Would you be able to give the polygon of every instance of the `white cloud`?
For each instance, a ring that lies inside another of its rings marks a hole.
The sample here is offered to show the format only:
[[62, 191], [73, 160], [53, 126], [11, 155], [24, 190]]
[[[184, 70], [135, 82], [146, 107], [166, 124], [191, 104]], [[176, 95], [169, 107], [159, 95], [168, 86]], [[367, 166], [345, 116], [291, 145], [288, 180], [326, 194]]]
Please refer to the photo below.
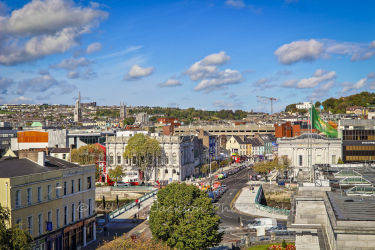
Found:
[[215, 75], [219, 70], [217, 66], [222, 65], [226, 63], [230, 60], [230, 56], [226, 55], [224, 51], [221, 51], [221, 52], [208, 55], [203, 59], [195, 63], [186, 71], [183, 73], [190, 75], [190, 79], [194, 81], [198, 81]]
[[314, 76], [310, 78], [303, 79], [298, 82], [297, 81], [296, 87], [299, 88], [313, 88], [320, 84], [320, 83], [328, 81], [336, 77], [336, 75], [335, 71], [326, 71], [319, 69], [314, 73]]
[[124, 80], [137, 80], [141, 78], [142, 77], [148, 76], [154, 73], [155, 69], [154, 67], [144, 68], [136, 64], [132, 66], [127, 74], [124, 78]]
[[[21, 8], [13, 11], [10, 16], [4, 16], [0, 17], [0, 32], [3, 36], [4, 41], [0, 44], [0, 64], [11, 65], [35, 60], [56, 53], [62, 53], [78, 45], [81, 35], [88, 33], [103, 20], [108, 17], [108, 13], [103, 11], [87, 7], [83, 7], [75, 4], [74, 1], [54, 0], [34, 0]], [[23, 44], [18, 41], [25, 41]]]
[[67, 73], [67, 78], [71, 79], [75, 79], [79, 78], [83, 80], [90, 80], [97, 77], [97, 74], [94, 72], [93, 72], [92, 68], [88, 67], [90, 68], [86, 68], [83, 72], [79, 71], [71, 71]]
[[106, 55], [98, 58], [96, 59], [105, 59], [118, 56], [122, 56], [128, 54], [128, 53], [136, 51], [143, 47], [142, 45], [138, 46], [130, 46], [124, 50], [109, 54], [110, 55]]
[[312, 95], [308, 96], [308, 100], [314, 101], [318, 100], [322, 100], [323, 97], [328, 96], [329, 92], [330, 89], [335, 86], [335, 80], [331, 80], [324, 84], [323, 84], [319, 87], [315, 89], [314, 90], [311, 94]]
[[239, 71], [235, 70], [227, 69], [224, 71], [218, 72], [215, 78], [202, 80], [197, 86], [193, 88], [194, 90], [199, 91], [203, 90], [206, 93], [208, 93], [215, 90], [222, 89], [226, 88], [226, 85], [237, 84], [243, 81], [242, 75], [241, 75]]
[[63, 60], [63, 61], [58, 64], [54, 65], [50, 65], [49, 67], [55, 69], [62, 69], [71, 70], [75, 70], [80, 67], [86, 67], [94, 63], [94, 62], [82, 57], [83, 58], [76, 58], [78, 59], [71, 57], [73, 58], [68, 58]]
[[180, 81], [176, 79], [172, 78], [170, 79], [169, 79], [162, 83], [159, 83], [158, 86], [163, 87], [170, 87], [181, 86], [184, 84]]
[[88, 46], [86, 50], [87, 55], [88, 54], [90, 54], [100, 51], [102, 48], [102, 44], [97, 42], [93, 43], [89, 45]]
[[375, 40], [371, 42], [369, 46], [371, 48], [375, 48]]
[[0, 94], [7, 94], [8, 89], [13, 83], [14, 85], [14, 81], [13, 80], [9, 78], [3, 77], [0, 76]]
[[34, 102], [33, 99], [27, 98], [23, 96], [18, 96], [20, 97], [15, 98], [10, 101], [9, 100], [9, 104], [30, 104]]
[[287, 80], [282, 83], [282, 87], [296, 87], [296, 85], [298, 81], [299, 80], [292, 79], [294, 80]]
[[345, 82], [340, 85], [344, 87], [343, 88], [340, 92], [339, 90], [338, 93], [348, 93], [348, 92], [352, 93], [353, 91], [353, 94], [356, 90], [361, 89], [367, 86], [368, 80], [367, 76], [366, 78], [361, 79], [355, 83], [351, 82]]
[[238, 108], [242, 106], [243, 102], [234, 103], [230, 102], [225, 102], [221, 100], [219, 100], [215, 101], [212, 105], [215, 107], [226, 108]]
[[227, 6], [237, 8], [242, 8], [246, 7], [246, 5], [243, 0], [227, 0], [225, 3]]
[[374, 78], [375, 78], [375, 72], [370, 72], [372, 73], [368, 73], [367, 78], [371, 79]]
[[48, 74], [47, 74], [37, 77], [29, 79], [25, 79], [18, 83], [16, 93], [19, 95], [23, 95], [27, 92], [29, 91], [37, 93], [40, 92], [45, 92], [50, 89], [55, 88], [60, 89], [61, 94], [68, 93], [69, 93], [75, 89], [76, 89], [76, 87], [64, 81], [59, 81], [55, 79], [55, 78]]
[[298, 61], [313, 61], [323, 56], [324, 50], [324, 44], [312, 39], [308, 41], [299, 41], [293, 42], [289, 44], [285, 44], [277, 49], [274, 53], [277, 56], [280, 63], [289, 65]]

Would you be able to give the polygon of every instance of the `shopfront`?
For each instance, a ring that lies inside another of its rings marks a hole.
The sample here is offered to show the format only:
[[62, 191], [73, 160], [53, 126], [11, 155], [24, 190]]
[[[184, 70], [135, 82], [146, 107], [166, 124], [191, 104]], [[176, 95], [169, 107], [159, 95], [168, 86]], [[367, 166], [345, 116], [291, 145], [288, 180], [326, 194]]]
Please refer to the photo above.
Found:
[[65, 228], [64, 230], [63, 249], [66, 250], [76, 249], [78, 246], [82, 246], [83, 244], [83, 225], [84, 225], [83, 221], [82, 221], [70, 226]]
[[62, 250], [62, 243], [63, 231], [59, 231], [49, 235], [46, 238], [46, 250]]
[[95, 217], [92, 217], [92, 218], [85, 220], [84, 223], [85, 228], [86, 232], [85, 237], [86, 235], [86, 239], [85, 243], [87, 244], [92, 241], [96, 239], [95, 232]]

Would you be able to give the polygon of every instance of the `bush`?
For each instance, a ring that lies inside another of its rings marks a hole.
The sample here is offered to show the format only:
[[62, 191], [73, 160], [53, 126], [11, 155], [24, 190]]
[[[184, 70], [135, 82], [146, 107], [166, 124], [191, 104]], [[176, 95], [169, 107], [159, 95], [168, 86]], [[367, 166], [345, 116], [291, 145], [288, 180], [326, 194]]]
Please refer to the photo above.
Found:
[[285, 248], [287, 247], [287, 242], [286, 244], [285, 238], [282, 243], [282, 247]]
[[137, 250], [146, 250], [150, 249], [163, 250], [170, 250], [171, 248], [167, 246], [160, 241], [153, 239], [145, 238], [143, 234], [139, 237], [133, 238], [126, 237], [125, 235], [120, 237], [119, 237], [109, 242], [106, 242], [100, 247], [97, 249], [104, 250], [110, 250], [114, 249], [121, 250], [130, 250], [128, 249]]

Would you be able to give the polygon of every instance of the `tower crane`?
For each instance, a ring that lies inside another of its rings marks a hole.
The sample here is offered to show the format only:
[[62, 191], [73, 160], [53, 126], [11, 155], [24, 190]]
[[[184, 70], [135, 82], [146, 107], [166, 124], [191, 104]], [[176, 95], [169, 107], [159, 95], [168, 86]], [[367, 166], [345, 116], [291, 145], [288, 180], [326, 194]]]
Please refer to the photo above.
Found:
[[273, 101], [278, 100], [276, 98], [270, 97], [260, 96], [256, 96], [256, 97], [268, 99], [271, 101], [271, 116], [273, 113]]

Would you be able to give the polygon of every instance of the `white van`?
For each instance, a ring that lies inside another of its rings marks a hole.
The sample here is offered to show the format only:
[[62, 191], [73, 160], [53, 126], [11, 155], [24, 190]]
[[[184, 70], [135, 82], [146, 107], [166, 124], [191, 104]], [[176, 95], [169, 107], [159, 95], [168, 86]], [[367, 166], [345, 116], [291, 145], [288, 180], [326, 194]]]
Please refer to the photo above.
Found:
[[255, 218], [254, 221], [251, 221], [247, 224], [248, 228], [253, 229], [263, 228], [266, 230], [271, 229], [269, 228], [276, 227], [277, 225], [277, 220], [273, 218]]

